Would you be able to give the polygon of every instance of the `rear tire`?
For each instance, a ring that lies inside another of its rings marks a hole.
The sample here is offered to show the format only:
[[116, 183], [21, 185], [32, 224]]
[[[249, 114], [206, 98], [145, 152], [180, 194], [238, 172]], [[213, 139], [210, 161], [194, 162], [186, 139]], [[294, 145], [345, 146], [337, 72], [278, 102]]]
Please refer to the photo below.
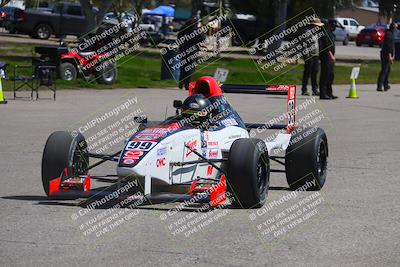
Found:
[[348, 36], [344, 39], [343, 44], [345, 46], [347, 46], [349, 43], [349, 36]]
[[97, 75], [98, 75], [97, 79], [98, 83], [103, 84], [110, 85], [114, 83], [117, 78], [117, 69], [115, 64], [111, 64], [113, 65], [109, 65], [105, 68], [100, 71]]
[[36, 38], [46, 40], [50, 38], [52, 33], [52, 29], [50, 25], [43, 23], [36, 26], [34, 31], [34, 35]]
[[269, 176], [270, 172], [268, 152], [265, 143], [259, 139], [252, 139], [244, 138], [235, 140], [230, 148], [227, 169], [227, 184], [228, 192], [230, 193], [229, 198], [233, 200], [232, 205], [237, 207], [246, 208], [259, 208], [266, 202], [269, 186]]
[[61, 79], [70, 81], [78, 79], [77, 78], [77, 69], [74, 64], [67, 62], [63, 62], [65, 63], [60, 64], [59, 70], [60, 76]]
[[290, 144], [286, 151], [285, 160], [286, 178], [290, 188], [295, 190], [301, 187], [308, 191], [320, 190], [324, 185], [326, 180], [327, 172], [328, 144], [325, 132], [320, 128], [303, 128], [299, 127], [292, 134], [292, 135]]
[[71, 133], [63, 131], [57, 131], [50, 135], [47, 141], [43, 152], [42, 163], [42, 183], [47, 196], [49, 193], [49, 182], [60, 177], [66, 167], [69, 176], [74, 177], [87, 174], [87, 168], [89, 164], [89, 159], [87, 149], [87, 144], [83, 135], [79, 133], [76, 137], [72, 137]]

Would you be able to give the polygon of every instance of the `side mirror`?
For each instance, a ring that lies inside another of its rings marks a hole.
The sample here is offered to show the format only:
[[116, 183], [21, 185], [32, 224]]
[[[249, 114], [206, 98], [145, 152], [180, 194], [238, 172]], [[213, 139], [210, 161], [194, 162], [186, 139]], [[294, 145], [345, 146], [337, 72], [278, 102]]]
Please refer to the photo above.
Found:
[[174, 100], [173, 103], [173, 107], [177, 109], [181, 109], [183, 104], [181, 100]]

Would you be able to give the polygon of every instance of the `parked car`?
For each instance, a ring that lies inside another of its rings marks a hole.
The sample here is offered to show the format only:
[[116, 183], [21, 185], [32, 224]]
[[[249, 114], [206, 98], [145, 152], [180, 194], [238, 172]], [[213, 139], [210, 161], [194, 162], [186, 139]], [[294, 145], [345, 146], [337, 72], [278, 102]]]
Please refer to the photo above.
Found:
[[387, 24], [371, 24], [365, 27], [369, 29], [371, 28], [375, 29], [379, 29], [385, 32], [387, 30], [388, 26]]
[[344, 26], [344, 28], [348, 31], [350, 39], [352, 40], [356, 38], [357, 36], [365, 27], [359, 24], [355, 19], [351, 18], [349, 18], [337, 17], [336, 19], [340, 24]]
[[4, 27], [4, 21], [6, 20], [7, 16], [7, 14], [5, 10], [3, 9], [5, 8], [0, 8], [0, 27]]
[[15, 25], [26, 19], [24, 15], [24, 11], [22, 9], [14, 7], [1, 7], [0, 10], [0, 27], [4, 27], [5, 29], [11, 33], [15, 33]]
[[350, 38], [349, 34], [345, 27], [338, 21], [335, 19], [330, 19], [327, 21], [332, 22], [335, 24], [336, 28], [334, 32], [335, 37], [335, 41], [344, 43], [342, 44], [344, 45], [348, 45]]
[[[86, 19], [79, 4], [65, 2], [61, 2], [53, 7], [51, 11], [38, 9], [29, 9], [24, 12], [26, 19], [15, 25], [16, 31], [28, 34], [34, 38], [43, 39], [48, 39], [53, 34], [57, 36], [68, 35], [73, 35], [80, 36], [86, 32], [86, 27], [84, 27]], [[95, 8], [94, 12], [98, 12]]]
[[108, 14], [107, 12], [103, 20], [106, 23], [118, 24], [120, 19], [122, 23], [123, 28], [124, 26], [128, 32], [132, 32], [134, 28], [134, 24], [135, 24], [137, 20], [135, 15], [134, 14], [122, 12], [121, 14], [117, 14], [117, 15], [113, 12], [109, 12]]
[[385, 33], [382, 29], [376, 28], [378, 29], [370, 28], [366, 28], [361, 31], [357, 36], [356, 41], [356, 45], [359, 46], [366, 44], [373, 48], [374, 45], [378, 45], [380, 46], [382, 45]]

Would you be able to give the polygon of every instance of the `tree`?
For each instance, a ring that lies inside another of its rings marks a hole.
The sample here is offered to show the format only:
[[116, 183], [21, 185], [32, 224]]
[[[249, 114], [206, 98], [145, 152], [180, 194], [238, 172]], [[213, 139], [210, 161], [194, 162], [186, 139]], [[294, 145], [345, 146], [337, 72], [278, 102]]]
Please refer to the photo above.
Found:
[[[102, 22], [106, 13], [111, 11], [119, 13], [125, 11], [130, 11], [137, 14], [139, 16], [141, 15], [141, 11], [143, 7], [151, 7], [152, 4], [157, 5], [164, 2], [163, 0], [147, 1], [149, 0], [79, 0], [81, 4], [83, 12], [86, 18], [86, 22], [87, 31], [91, 31]], [[96, 5], [100, 10], [96, 13], [93, 12], [93, 9]]]
[[[286, 23], [288, 14], [288, 5], [294, 1], [288, 0], [274, 0], [270, 1], [260, 0], [249, 0], [245, 1], [241, 0], [231, 0], [232, 7], [235, 11], [239, 13], [252, 14], [256, 16], [261, 26], [259, 27], [264, 27], [264, 33], [276, 35], [283, 31], [286, 27]], [[268, 47], [269, 50], [274, 50], [281, 45], [281, 41], [277, 41], [279, 42], [275, 42]], [[269, 33], [270, 29], [274, 29], [273, 33]], [[269, 37], [264, 34], [262, 38]]]
[[1, 0], [0, 3], [0, 7], [2, 7], [6, 5], [11, 1], [9, 0]]
[[103, 21], [105, 15], [110, 9], [114, 2], [114, 0], [102, 0], [96, 1], [99, 5], [99, 10], [97, 13], [93, 12], [94, 7], [94, 3], [92, 1], [88, 0], [80, 0], [83, 12], [86, 18], [86, 23], [87, 31], [91, 31], [92, 30]]
[[392, 20], [393, 16], [396, 11], [397, 6], [399, 6], [400, 4], [400, 0], [379, 0], [379, 10], [381, 15], [386, 17], [390, 21]]

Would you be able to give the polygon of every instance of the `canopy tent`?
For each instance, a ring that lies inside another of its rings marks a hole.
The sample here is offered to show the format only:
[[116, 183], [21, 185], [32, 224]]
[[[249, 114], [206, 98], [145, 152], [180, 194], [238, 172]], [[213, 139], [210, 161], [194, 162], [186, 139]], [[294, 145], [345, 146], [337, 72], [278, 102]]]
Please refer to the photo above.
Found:
[[149, 11], [146, 11], [142, 14], [147, 15], [155, 15], [169, 17], [174, 17], [174, 15], [175, 11], [173, 7], [169, 6], [160, 6], [154, 9]]

